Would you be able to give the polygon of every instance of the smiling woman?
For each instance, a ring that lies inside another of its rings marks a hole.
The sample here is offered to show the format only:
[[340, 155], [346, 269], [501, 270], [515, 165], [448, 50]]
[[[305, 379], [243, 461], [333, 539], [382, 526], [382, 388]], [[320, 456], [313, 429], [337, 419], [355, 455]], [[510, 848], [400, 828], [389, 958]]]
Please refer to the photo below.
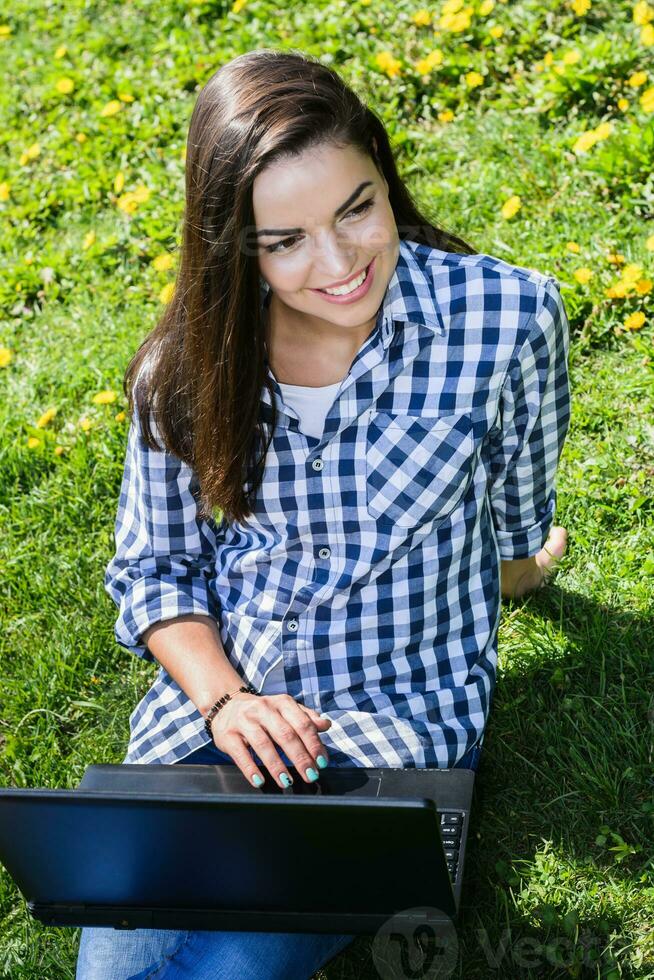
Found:
[[[521, 588], [551, 529], [556, 500], [554, 480], [569, 420], [567, 319], [555, 278], [475, 251], [462, 240], [434, 226], [420, 213], [398, 175], [384, 126], [330, 68], [298, 54], [259, 50], [234, 59], [209, 79], [194, 108], [188, 139], [186, 208], [179, 276], [173, 300], [128, 367], [125, 382], [132, 416], [116, 523], [116, 552], [106, 569], [105, 587], [119, 608], [115, 638], [127, 649], [162, 668], [132, 715], [126, 763], [232, 762], [258, 787], [265, 767], [282, 788], [293, 778], [316, 782], [324, 766], [475, 768], [494, 692], [501, 594], [515, 570]], [[281, 956], [271, 936], [188, 933], [94, 937], [84, 930], [78, 979], [113, 977], [112, 957], [134, 976], [242, 975], [307, 977], [354, 936], [295, 935]]]

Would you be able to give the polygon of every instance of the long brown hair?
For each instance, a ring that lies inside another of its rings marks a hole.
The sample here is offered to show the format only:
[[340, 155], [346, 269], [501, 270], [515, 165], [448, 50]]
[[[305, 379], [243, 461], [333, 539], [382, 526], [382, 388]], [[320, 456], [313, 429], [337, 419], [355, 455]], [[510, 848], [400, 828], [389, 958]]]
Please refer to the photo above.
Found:
[[[197, 477], [199, 517], [210, 518], [216, 508], [229, 523], [251, 515], [277, 417], [271, 381], [265, 367], [265, 338], [256, 247], [247, 246], [247, 229], [255, 227], [251, 188], [259, 172], [279, 158], [297, 154], [318, 145], [351, 146], [370, 156], [388, 183], [388, 196], [400, 237], [449, 251], [473, 254], [477, 251], [457, 236], [433, 225], [419, 210], [398, 173], [384, 123], [331, 68], [299, 52], [259, 49], [234, 58], [214, 73], [199, 94], [191, 116], [186, 153], [186, 197], [178, 271], [173, 296], [159, 320], [133, 356], [125, 372], [123, 387], [132, 415], [136, 404], [143, 438], [151, 449], [161, 451], [150, 424], [153, 419], [165, 449], [192, 467]], [[259, 410], [263, 385], [271, 391], [272, 417], [267, 441]]]

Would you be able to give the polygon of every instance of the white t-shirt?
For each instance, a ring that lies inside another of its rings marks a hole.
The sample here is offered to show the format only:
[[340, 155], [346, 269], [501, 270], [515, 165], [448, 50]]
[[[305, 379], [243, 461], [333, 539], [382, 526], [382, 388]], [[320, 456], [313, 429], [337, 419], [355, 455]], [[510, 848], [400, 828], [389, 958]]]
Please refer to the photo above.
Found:
[[[322, 435], [326, 416], [334, 401], [338, 389], [342, 382], [340, 381], [330, 385], [315, 387], [279, 383], [283, 394], [284, 402], [296, 411], [300, 420], [300, 427], [302, 431], [317, 438]], [[266, 694], [286, 693], [286, 687], [283, 668], [283, 658], [281, 654], [264, 678], [261, 693]]]

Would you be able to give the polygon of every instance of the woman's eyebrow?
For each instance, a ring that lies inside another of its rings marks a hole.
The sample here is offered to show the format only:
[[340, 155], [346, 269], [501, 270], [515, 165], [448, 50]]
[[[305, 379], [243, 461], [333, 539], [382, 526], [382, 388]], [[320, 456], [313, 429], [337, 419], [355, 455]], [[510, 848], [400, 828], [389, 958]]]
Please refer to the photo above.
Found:
[[[351, 205], [359, 196], [365, 187], [374, 185], [372, 181], [368, 180], [361, 183], [342, 205], [338, 207], [334, 213], [334, 217], [337, 217]], [[301, 228], [289, 228], [287, 229], [264, 229], [254, 233], [256, 238], [266, 235], [289, 235], [298, 234], [304, 230]]]

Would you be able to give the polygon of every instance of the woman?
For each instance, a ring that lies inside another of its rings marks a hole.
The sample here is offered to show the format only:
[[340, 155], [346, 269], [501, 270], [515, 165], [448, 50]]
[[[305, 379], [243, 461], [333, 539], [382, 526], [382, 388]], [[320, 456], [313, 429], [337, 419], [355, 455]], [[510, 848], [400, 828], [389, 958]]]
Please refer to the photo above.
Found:
[[[554, 480], [569, 422], [568, 326], [556, 279], [481, 253], [427, 221], [398, 176], [385, 127], [332, 70], [299, 54], [262, 50], [238, 57], [217, 71], [197, 98], [188, 135], [185, 221], [176, 291], [163, 316], [131, 361], [124, 382], [132, 416], [116, 524], [116, 552], [108, 566], [104, 586], [119, 608], [115, 639], [138, 656], [161, 665], [156, 680], [131, 716], [127, 762], [236, 764], [245, 778], [259, 785], [266, 769], [281, 787], [293, 777], [313, 782], [323, 766], [476, 767], [494, 689], [501, 596], [517, 597], [545, 583], [565, 551], [565, 529], [552, 527], [556, 498]], [[77, 979], [196, 976], [308, 978], [355, 936], [83, 929]]]

